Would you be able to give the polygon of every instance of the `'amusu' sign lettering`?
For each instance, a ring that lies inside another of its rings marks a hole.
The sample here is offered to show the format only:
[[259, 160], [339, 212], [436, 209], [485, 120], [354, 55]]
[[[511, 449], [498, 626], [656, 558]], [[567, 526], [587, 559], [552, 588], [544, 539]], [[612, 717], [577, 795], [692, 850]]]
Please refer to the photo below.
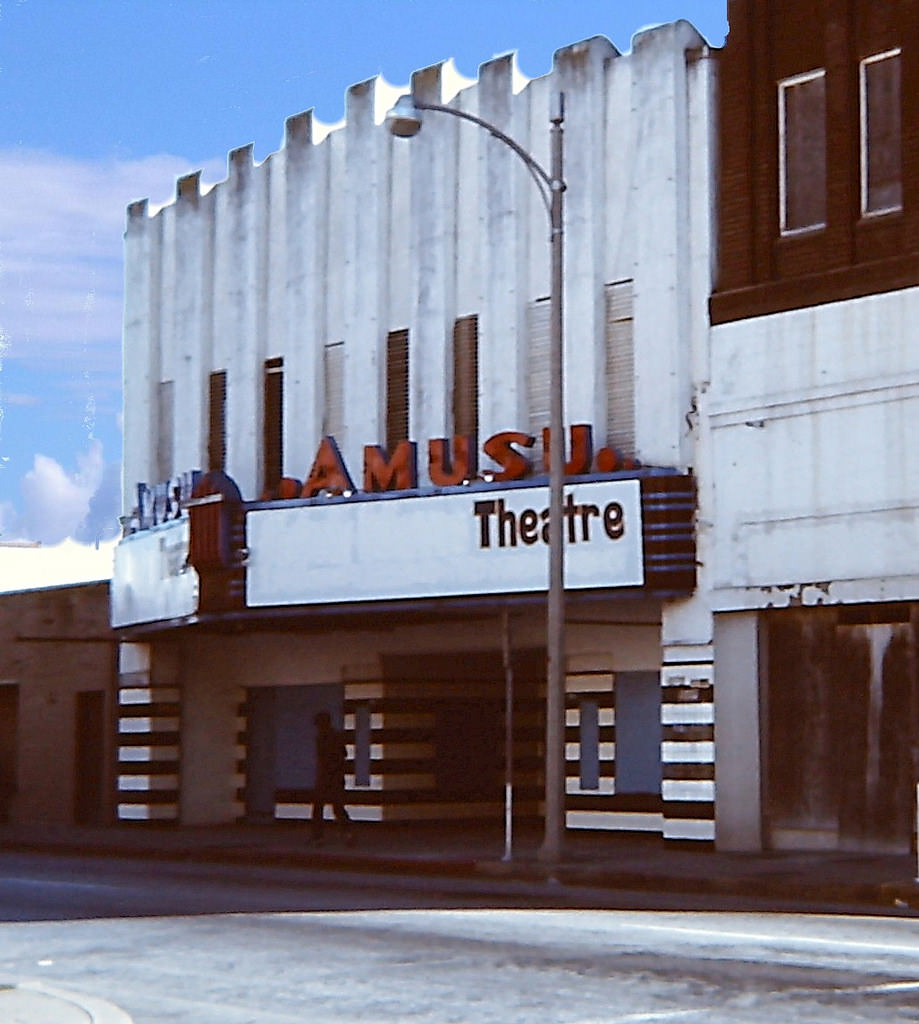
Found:
[[[321, 495], [352, 495], [357, 489], [333, 436], [322, 439], [309, 474], [303, 484], [299, 479], [285, 477], [266, 488], [261, 500], [311, 498]], [[371, 493], [414, 490], [418, 487], [418, 447], [415, 441], [401, 441], [390, 453], [379, 445], [364, 446], [363, 491]], [[428, 441], [428, 476], [434, 487], [447, 487], [470, 483], [479, 477], [477, 455], [471, 437], [459, 434], [451, 439], [437, 438]], [[526, 452], [535, 446], [536, 437], [517, 431], [503, 431], [488, 437], [481, 450], [499, 468], [481, 474], [485, 479], [499, 481], [520, 481], [534, 474], [534, 464]], [[592, 429], [588, 424], [570, 426], [570, 454], [565, 467], [566, 476], [584, 475], [596, 470], [603, 473], [636, 468], [637, 463], [610, 447], [602, 448], [594, 455]], [[548, 430], [543, 430], [543, 463], [547, 472], [551, 438]]]

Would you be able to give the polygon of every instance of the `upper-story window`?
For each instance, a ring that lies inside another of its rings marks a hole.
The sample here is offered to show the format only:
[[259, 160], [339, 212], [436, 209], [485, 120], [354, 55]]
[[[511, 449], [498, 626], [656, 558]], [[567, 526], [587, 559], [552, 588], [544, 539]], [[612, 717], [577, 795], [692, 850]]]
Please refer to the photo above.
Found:
[[344, 439], [345, 424], [344, 404], [345, 345], [343, 341], [325, 343], [323, 351], [323, 386], [322, 431], [323, 436], [333, 436], [340, 444]]
[[605, 284], [606, 344], [605, 378], [607, 403], [605, 443], [613, 446], [629, 457], [636, 454], [635, 424], [635, 384], [633, 310], [633, 284], [632, 279]]
[[878, 214], [902, 209], [901, 114], [901, 68], [900, 49], [896, 48], [867, 58], [860, 62], [859, 71], [861, 135], [861, 209], [863, 214]]
[[211, 372], [209, 379], [208, 410], [208, 438], [207, 465], [208, 471], [226, 471], [227, 441], [226, 434], [227, 370]]
[[277, 487], [283, 475], [284, 376], [283, 357], [273, 357], [265, 360], [263, 372], [263, 430], [264, 486], [267, 491]]
[[824, 69], [820, 69], [782, 80], [778, 87], [780, 228], [783, 234], [821, 228], [826, 224], [826, 97]]
[[174, 380], [159, 381], [157, 392], [157, 424], [155, 456], [156, 460], [156, 480], [161, 481], [168, 480], [174, 472], [174, 426], [175, 404], [174, 397], [175, 391]]
[[453, 394], [452, 398], [453, 420], [454, 434], [471, 436], [475, 439], [478, 435], [478, 318], [474, 315], [459, 318], [455, 321], [453, 333]]
[[391, 455], [399, 443], [409, 438], [410, 425], [409, 414], [409, 331], [404, 329], [388, 332], [386, 348], [386, 406], [385, 431], [387, 452]]

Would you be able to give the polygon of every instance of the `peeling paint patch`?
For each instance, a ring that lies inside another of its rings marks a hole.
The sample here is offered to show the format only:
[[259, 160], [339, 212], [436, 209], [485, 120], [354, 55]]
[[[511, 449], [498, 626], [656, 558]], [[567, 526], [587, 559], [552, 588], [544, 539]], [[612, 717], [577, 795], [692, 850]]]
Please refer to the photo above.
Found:
[[842, 598], [834, 595], [834, 581], [817, 581], [815, 582], [762, 586], [758, 590], [764, 595], [766, 608], [784, 608], [809, 607], [841, 603]]

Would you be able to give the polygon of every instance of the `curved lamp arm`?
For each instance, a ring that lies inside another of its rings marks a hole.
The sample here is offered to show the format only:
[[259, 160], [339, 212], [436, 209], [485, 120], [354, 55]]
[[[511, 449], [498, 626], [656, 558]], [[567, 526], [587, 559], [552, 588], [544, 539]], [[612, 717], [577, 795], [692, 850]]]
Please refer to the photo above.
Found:
[[[419, 111], [430, 110], [449, 114], [471, 122], [483, 128], [510, 148], [523, 162], [534, 179], [551, 220], [552, 216], [552, 193], [566, 190], [566, 184], [563, 180], [555, 178], [546, 171], [523, 147], [494, 124], [478, 116], [451, 106], [420, 101], [409, 94], [403, 94], [385, 117], [392, 134], [401, 137], [412, 137], [420, 131], [422, 120]], [[560, 108], [551, 118], [553, 124], [558, 125], [563, 122], [563, 112]]]

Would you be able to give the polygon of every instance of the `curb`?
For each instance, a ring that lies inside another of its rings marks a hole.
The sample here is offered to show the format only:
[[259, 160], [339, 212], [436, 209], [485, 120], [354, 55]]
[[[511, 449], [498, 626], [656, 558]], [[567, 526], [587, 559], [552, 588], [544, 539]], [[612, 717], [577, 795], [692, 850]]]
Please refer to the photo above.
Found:
[[[54, 987], [40, 981], [28, 979], [12, 983], [0, 984], [0, 1019], [47, 1021], [53, 1021], [65, 1024], [69, 1021], [88, 1021], [92, 1024], [134, 1024], [131, 1016], [114, 1004], [100, 998]], [[6, 1016], [12, 1010], [13, 1017]], [[42, 1015], [36, 1017], [36, 1011]], [[21, 1016], [24, 1011], [28, 1016]]]
[[652, 872], [624, 871], [564, 864], [554, 868], [537, 863], [372, 855], [357, 852], [256, 848], [245, 846], [213, 846], [177, 848], [156, 848], [96, 843], [91, 845], [68, 841], [48, 843], [25, 839], [6, 843], [4, 848], [46, 854], [151, 859], [190, 863], [218, 863], [267, 866], [413, 877], [431, 877], [534, 884], [556, 883], [575, 889], [727, 896], [834, 905], [860, 904], [880, 908], [919, 911], [919, 881], [851, 882], [808, 881], [750, 875], [738, 877], [660, 874]]
[[543, 882], [554, 880], [568, 887], [600, 890], [640, 892], [644, 891], [691, 895], [714, 895], [777, 900], [799, 903], [822, 903], [831, 905], [864, 904], [878, 907], [919, 910], [919, 884], [899, 882], [869, 883], [837, 883], [789, 881], [751, 876], [739, 877], [710, 877], [662, 875], [642, 872], [620, 872], [591, 869], [584, 870], [563, 866], [551, 871], [538, 867], [485, 863], [478, 863], [476, 872], [491, 877]]

